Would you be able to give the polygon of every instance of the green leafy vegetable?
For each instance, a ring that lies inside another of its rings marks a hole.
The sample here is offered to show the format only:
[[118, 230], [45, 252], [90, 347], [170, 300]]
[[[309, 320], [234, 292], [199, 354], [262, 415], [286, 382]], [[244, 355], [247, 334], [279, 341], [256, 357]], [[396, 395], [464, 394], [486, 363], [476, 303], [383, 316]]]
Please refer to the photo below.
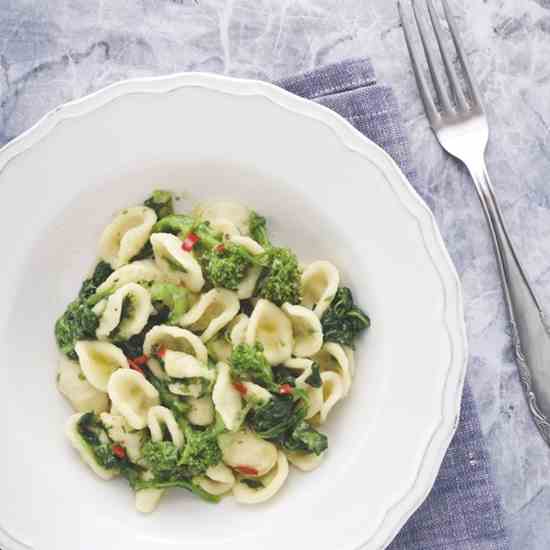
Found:
[[318, 364], [314, 363], [312, 366], [312, 371], [310, 375], [305, 379], [305, 382], [312, 387], [316, 388], [320, 388], [322, 384], [322, 380], [320, 374], [320, 369]]
[[66, 310], [60, 318], [56, 322], [54, 330], [56, 340], [61, 352], [76, 361], [77, 357], [74, 347], [77, 341], [96, 338], [96, 330], [99, 324], [99, 320], [86, 300], [79, 298], [69, 304]]
[[173, 202], [172, 194], [170, 192], [161, 190], [155, 190], [152, 194], [148, 199], [144, 201], [144, 205], [154, 210], [157, 215], [157, 218], [160, 219], [170, 215], [174, 213]]
[[294, 398], [290, 395], [281, 396], [279, 395], [273, 395], [271, 399], [264, 404], [256, 408], [252, 409], [248, 416], [248, 422], [250, 427], [262, 438], [271, 440], [284, 439], [285, 434], [301, 421], [305, 416], [305, 412], [304, 408], [296, 404]]
[[253, 239], [265, 248], [270, 247], [270, 243], [267, 232], [267, 225], [265, 217], [259, 215], [255, 212], [251, 212], [249, 219], [249, 232], [252, 239]]
[[287, 450], [294, 451], [302, 451], [319, 455], [328, 448], [328, 440], [327, 436], [319, 432], [309, 425], [306, 421], [303, 420], [297, 424], [289, 435], [282, 443]]
[[370, 319], [361, 309], [354, 305], [353, 297], [349, 288], [339, 288], [329, 308], [322, 317], [321, 321], [323, 332], [324, 340], [354, 347], [354, 340], [362, 331], [370, 327]]
[[263, 354], [263, 348], [261, 344], [257, 343], [252, 346], [245, 344], [240, 344], [235, 347], [231, 353], [230, 362], [232, 372], [235, 377], [244, 380], [250, 380], [268, 389], [274, 389], [275, 386], [271, 366]]
[[163, 306], [167, 308], [169, 313], [166, 321], [170, 324], [175, 324], [187, 311], [189, 307], [189, 294], [188, 290], [179, 286], [172, 284], [155, 282], [150, 289], [151, 296], [154, 302], [160, 302]]
[[78, 297], [82, 299], [86, 299], [92, 296], [96, 293], [97, 289], [113, 272], [113, 270], [107, 262], [101, 261], [96, 265], [92, 276], [83, 281]]
[[147, 259], [155, 257], [154, 256], [154, 252], [150, 240], [147, 240], [147, 241], [143, 246], [139, 252], [131, 259], [132, 262], [135, 261]]
[[286, 302], [293, 304], [299, 303], [301, 286], [300, 284], [301, 272], [297, 257], [290, 249], [286, 248], [275, 247], [269, 249], [266, 253], [266, 265], [257, 285], [256, 294], [280, 306]]
[[160, 380], [151, 374], [147, 376], [149, 382], [156, 388], [159, 393], [159, 399], [161, 404], [171, 410], [177, 420], [183, 419], [189, 411], [191, 407], [187, 401], [181, 397], [172, 393], [169, 391], [167, 382]]
[[279, 385], [288, 384], [294, 387], [296, 379], [297, 372], [293, 369], [288, 368], [283, 366], [277, 366], [273, 371], [274, 381]]
[[188, 490], [206, 502], [217, 503], [221, 500], [220, 496], [210, 494], [194, 483], [190, 479], [184, 478], [177, 478], [164, 481], [155, 479], [149, 480], [138, 480], [134, 485], [135, 490], [141, 490], [151, 488], [162, 489], [178, 487], [183, 488]]

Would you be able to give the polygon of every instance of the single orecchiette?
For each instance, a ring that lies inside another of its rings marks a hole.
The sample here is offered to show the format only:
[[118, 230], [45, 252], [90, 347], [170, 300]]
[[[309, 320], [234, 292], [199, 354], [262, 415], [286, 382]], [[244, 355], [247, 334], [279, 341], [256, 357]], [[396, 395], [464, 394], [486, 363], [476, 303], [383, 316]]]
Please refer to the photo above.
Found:
[[[249, 299], [253, 294], [262, 270], [261, 266], [252, 265], [243, 279], [238, 286], [237, 291], [238, 299]], [[229, 241], [241, 246], [249, 252], [253, 257], [264, 253], [264, 248], [258, 243], [249, 237], [239, 235], [230, 237]]]
[[282, 363], [291, 357], [293, 345], [292, 326], [290, 321], [286, 315], [274, 304], [264, 299], [260, 299], [256, 305], [249, 320], [246, 332], [246, 343], [253, 346], [257, 341], [263, 346], [264, 354], [266, 358], [271, 365], [276, 365]]
[[198, 476], [193, 479], [193, 481], [209, 494], [216, 495], [221, 495], [231, 490], [235, 482], [235, 477], [232, 471], [224, 463], [220, 463], [214, 466], [210, 466], [207, 470], [204, 476]]
[[[135, 505], [137, 510], [142, 513], [147, 514], [153, 512], [156, 508], [164, 492], [164, 489], [149, 488], [140, 490], [135, 493]], [[146, 481], [153, 479], [153, 475], [151, 471], [147, 471], [142, 474], [141, 478]]]
[[102, 292], [111, 289], [117, 289], [129, 283], [134, 283], [147, 285], [156, 281], [162, 281], [165, 277], [153, 260], [147, 259], [132, 262], [117, 269], [97, 288], [97, 292]]
[[218, 373], [212, 394], [212, 400], [215, 408], [221, 417], [225, 425], [228, 430], [233, 430], [237, 428], [241, 419], [242, 403], [240, 393], [234, 387], [231, 380], [230, 369], [228, 365], [224, 363], [218, 363], [217, 367]]
[[242, 313], [233, 318], [232, 325], [230, 332], [230, 340], [233, 347], [234, 347], [245, 342], [246, 336], [246, 332], [249, 320], [249, 317]]
[[199, 337], [188, 330], [173, 326], [159, 325], [152, 328], [146, 335], [144, 340], [143, 351], [147, 356], [152, 357], [158, 349], [162, 347], [167, 350], [182, 352], [192, 355], [201, 363], [206, 364], [208, 359], [208, 353], [207, 349]]
[[98, 463], [91, 448], [82, 438], [78, 431], [78, 423], [84, 413], [76, 413], [69, 418], [66, 424], [65, 432], [74, 449], [78, 451], [83, 461], [101, 478], [105, 480], [109, 480], [119, 474], [118, 470], [114, 469], [106, 469]]
[[253, 488], [243, 483], [241, 479], [233, 486], [233, 494], [237, 502], [245, 504], [254, 504], [263, 502], [274, 496], [282, 486], [287, 478], [289, 470], [287, 458], [283, 451], [278, 451], [277, 463], [268, 474], [258, 479], [264, 486], [259, 488]]
[[307, 453], [297, 451], [299, 452], [286, 452], [287, 457], [289, 462], [295, 466], [299, 469], [305, 472], [311, 471], [318, 467], [321, 463], [324, 457], [325, 453], [318, 455], [314, 453]]
[[215, 371], [199, 361], [193, 356], [183, 352], [178, 352], [167, 350], [164, 356], [164, 364], [166, 373], [173, 378], [204, 378], [208, 380], [213, 380], [216, 375]]
[[309, 357], [315, 354], [321, 349], [323, 342], [323, 337], [322, 328], [320, 320], [314, 312], [303, 306], [286, 303], [282, 306], [283, 311], [287, 314], [290, 319], [292, 324], [294, 344], [293, 349], [293, 354], [298, 357]]
[[208, 426], [213, 422], [215, 417], [214, 412], [214, 406], [210, 396], [204, 396], [200, 398], [191, 398], [187, 401], [191, 407], [190, 411], [187, 414], [187, 418], [191, 424], [199, 426]]
[[132, 336], [141, 332], [153, 310], [149, 292], [143, 287], [135, 283], [128, 283], [117, 290], [107, 299], [105, 307], [101, 315], [98, 327], [96, 331], [96, 335], [98, 339], [116, 338], [122, 340], [127, 340]]
[[205, 283], [200, 265], [191, 253], [182, 249], [182, 241], [177, 237], [171, 234], [165, 233], [154, 233], [150, 238], [157, 265], [168, 277], [176, 282], [184, 285], [193, 292], [199, 292]]
[[243, 396], [247, 402], [251, 402], [257, 404], [264, 404], [272, 398], [272, 394], [264, 388], [252, 382], [244, 381], [243, 380], [242, 385], [246, 390]]
[[306, 307], [312, 309], [319, 318], [321, 318], [326, 309], [330, 306], [338, 288], [340, 279], [339, 272], [333, 264], [327, 261], [316, 261], [309, 265], [304, 271], [301, 278], [302, 304]]
[[342, 377], [336, 373], [331, 371], [327, 371], [322, 373], [321, 372], [323, 399], [323, 403], [321, 407], [319, 417], [320, 423], [324, 423], [329, 413], [336, 403], [344, 397], [344, 389], [342, 379]]
[[115, 442], [123, 446], [130, 461], [139, 465], [141, 458], [141, 448], [143, 441], [144, 434], [142, 430], [135, 430], [130, 427], [122, 415], [104, 412], [100, 416], [101, 422], [105, 427], [110, 438]]
[[147, 415], [150, 408], [159, 404], [159, 394], [155, 387], [147, 381], [143, 375], [131, 369], [121, 369], [112, 374], [108, 384], [108, 393], [112, 403], [133, 429], [144, 429], [147, 425]]
[[239, 203], [227, 201], [213, 201], [195, 207], [194, 214], [204, 220], [210, 222], [213, 227], [220, 228], [221, 221], [226, 228], [229, 223], [236, 227], [241, 234], [246, 235], [249, 233], [249, 227], [250, 209]]
[[204, 294], [200, 298], [181, 319], [179, 324], [185, 327], [189, 327], [192, 331], [201, 333], [201, 341], [206, 342], [212, 338], [232, 320], [238, 313], [240, 306], [239, 300], [235, 292], [228, 290], [215, 288]]
[[116, 370], [128, 367], [128, 362], [122, 350], [113, 344], [108, 342], [92, 341], [78, 341], [75, 346], [75, 351], [78, 357], [81, 368], [88, 382], [97, 389], [103, 392], [107, 392], [108, 383], [111, 376]]
[[163, 406], [158, 405], [150, 408], [147, 415], [147, 425], [150, 431], [152, 440], [156, 442], [164, 440], [164, 429], [166, 429], [170, 435], [172, 443], [180, 450], [184, 444], [184, 436], [171, 410]]
[[74, 410], [78, 412], [86, 412], [93, 411], [98, 414], [109, 409], [109, 401], [107, 393], [100, 391], [91, 385], [86, 379], [78, 363], [70, 360], [63, 356], [60, 360], [57, 375], [57, 385], [61, 394], [64, 395], [71, 404]]
[[340, 344], [330, 342], [323, 345], [321, 351], [312, 358], [319, 364], [321, 371], [334, 371], [340, 374], [342, 378], [344, 397], [348, 394], [351, 386], [353, 365], [353, 356], [350, 349], [347, 354], [345, 350]]
[[100, 254], [103, 260], [109, 263], [115, 269], [129, 262], [132, 258], [138, 254], [148, 240], [153, 226], [158, 219], [153, 209], [145, 207], [133, 207], [122, 211], [115, 218], [105, 229], [100, 239]]
[[223, 461], [229, 466], [239, 471], [243, 466], [249, 470], [256, 471], [255, 477], [263, 476], [271, 470], [277, 461], [277, 449], [274, 444], [264, 440], [250, 431], [242, 430], [234, 433], [225, 433], [218, 436], [218, 442], [222, 451]]
[[239, 230], [234, 223], [228, 220], [222, 218], [214, 220], [216, 221], [211, 222], [211, 226], [215, 231], [220, 233], [226, 236], [232, 236], [240, 234]]

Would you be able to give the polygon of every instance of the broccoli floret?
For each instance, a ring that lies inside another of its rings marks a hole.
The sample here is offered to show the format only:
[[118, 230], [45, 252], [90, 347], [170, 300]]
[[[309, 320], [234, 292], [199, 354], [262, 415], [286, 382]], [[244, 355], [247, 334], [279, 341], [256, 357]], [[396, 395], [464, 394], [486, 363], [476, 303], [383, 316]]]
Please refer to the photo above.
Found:
[[91, 339], [95, 339], [95, 334], [99, 324], [99, 320], [86, 300], [79, 298], [70, 303], [63, 315], [56, 322], [54, 332], [57, 343], [61, 351], [71, 359], [76, 360], [77, 356], [74, 347], [76, 342], [80, 340]]
[[87, 299], [96, 293], [97, 289], [113, 272], [113, 270], [109, 264], [104, 261], [100, 261], [96, 266], [91, 277], [85, 279], [79, 292], [79, 298]]
[[180, 456], [178, 448], [171, 441], [159, 441], [155, 442], [150, 440], [142, 448], [142, 454], [144, 462], [152, 472], [155, 478], [159, 480], [166, 480], [174, 476], [177, 468]]
[[237, 345], [232, 351], [230, 359], [231, 369], [234, 376], [242, 380], [250, 380], [269, 389], [273, 389], [276, 387], [271, 366], [263, 354], [263, 346], [257, 342], [255, 345], [241, 344]]
[[300, 284], [301, 272], [296, 255], [289, 248], [272, 248], [267, 251], [266, 267], [258, 283], [257, 290], [258, 295], [280, 306], [285, 302], [296, 304], [300, 302]]
[[169, 283], [161, 283], [155, 282], [150, 289], [151, 296], [154, 302], [160, 302], [162, 306], [166, 307], [169, 312], [167, 319], [167, 323], [174, 324], [185, 314], [189, 307], [189, 294], [188, 290], [179, 286]]
[[264, 247], [269, 247], [270, 243], [267, 232], [267, 225], [266, 218], [257, 214], [256, 212], [251, 212], [249, 219], [249, 232], [251, 237], [257, 242]]
[[211, 250], [222, 243], [222, 236], [211, 228], [209, 222], [201, 221], [187, 215], [172, 214], [158, 221], [153, 228], [153, 232], [162, 232], [171, 233], [177, 235], [180, 239], [184, 240], [189, 233], [194, 233], [199, 239], [197, 246], [202, 249]]
[[160, 219], [170, 215], [174, 213], [173, 202], [172, 194], [170, 192], [161, 190], [155, 190], [152, 194], [148, 199], [144, 201], [144, 205], [154, 210], [157, 215], [157, 218]]
[[306, 421], [303, 420], [298, 423], [289, 436], [282, 443], [285, 448], [290, 451], [299, 451], [318, 454], [319, 455], [328, 448], [328, 439], [326, 435], [319, 432], [309, 425]]
[[261, 257], [255, 257], [247, 250], [244, 247], [234, 243], [219, 244], [212, 250], [203, 254], [201, 260], [206, 278], [211, 282], [214, 287], [222, 287], [232, 290], [236, 290], [247, 274], [252, 265], [261, 265], [262, 261]]
[[370, 319], [361, 309], [354, 305], [353, 297], [349, 288], [339, 288], [329, 308], [322, 317], [321, 321], [323, 332], [324, 340], [354, 347], [354, 340], [362, 331], [370, 327]]
[[211, 466], [218, 464], [222, 459], [222, 452], [218, 444], [217, 437], [221, 431], [220, 427], [216, 426], [203, 430], [193, 429], [188, 425], [185, 429], [186, 444], [179, 460], [178, 464], [184, 467], [187, 476], [191, 477], [203, 474]]

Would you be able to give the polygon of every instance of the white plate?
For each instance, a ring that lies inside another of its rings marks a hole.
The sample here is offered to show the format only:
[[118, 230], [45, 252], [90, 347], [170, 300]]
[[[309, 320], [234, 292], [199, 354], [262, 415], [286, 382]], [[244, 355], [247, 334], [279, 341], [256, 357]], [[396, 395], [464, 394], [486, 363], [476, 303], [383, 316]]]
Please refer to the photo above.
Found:
[[[5, 550], [189, 549], [279, 550], [281, 546], [325, 550], [385, 547], [429, 492], [456, 425], [465, 368], [466, 346], [459, 282], [433, 218], [391, 159], [333, 112], [264, 83], [199, 74], [182, 74], [158, 79], [142, 79], [120, 83], [57, 109], [0, 152], [0, 247], [4, 256], [0, 282], [4, 297], [0, 313], [2, 451], [0, 455], [0, 546]], [[181, 491], [172, 491], [153, 515], [144, 518], [133, 510], [133, 495], [123, 481], [100, 482], [78, 459], [63, 437], [63, 424], [71, 411], [54, 386], [57, 355], [52, 332], [54, 321], [77, 291], [82, 276], [94, 261], [99, 233], [115, 210], [141, 201], [153, 187], [185, 191], [181, 209], [204, 198], [229, 198], [247, 203], [268, 217], [277, 240], [295, 247], [303, 260], [331, 259], [341, 268], [345, 281], [374, 320], [372, 329], [357, 348], [357, 374], [350, 398], [335, 409], [327, 426], [331, 447], [323, 466], [310, 474], [293, 473], [278, 496], [264, 505], [245, 507], [229, 499], [217, 506], [206, 504]]]

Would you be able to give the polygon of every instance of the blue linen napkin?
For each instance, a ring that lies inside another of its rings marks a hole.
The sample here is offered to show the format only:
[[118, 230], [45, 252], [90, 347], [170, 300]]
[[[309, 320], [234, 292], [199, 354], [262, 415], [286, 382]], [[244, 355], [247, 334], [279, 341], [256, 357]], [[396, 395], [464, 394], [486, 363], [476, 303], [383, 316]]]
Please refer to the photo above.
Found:
[[[466, 379], [459, 425], [442, 465], [433, 489], [426, 500], [410, 519], [389, 547], [390, 550], [508, 550], [509, 544], [503, 525], [499, 497], [492, 479], [489, 459], [481, 430], [476, 406]], [[327, 66], [279, 81], [278, 85], [293, 93], [316, 101], [332, 109], [345, 118], [361, 132], [388, 152], [399, 165], [414, 186], [417, 180], [417, 175], [411, 162], [407, 139], [395, 97], [391, 89], [377, 83], [374, 70], [368, 59], [355, 59]]]

